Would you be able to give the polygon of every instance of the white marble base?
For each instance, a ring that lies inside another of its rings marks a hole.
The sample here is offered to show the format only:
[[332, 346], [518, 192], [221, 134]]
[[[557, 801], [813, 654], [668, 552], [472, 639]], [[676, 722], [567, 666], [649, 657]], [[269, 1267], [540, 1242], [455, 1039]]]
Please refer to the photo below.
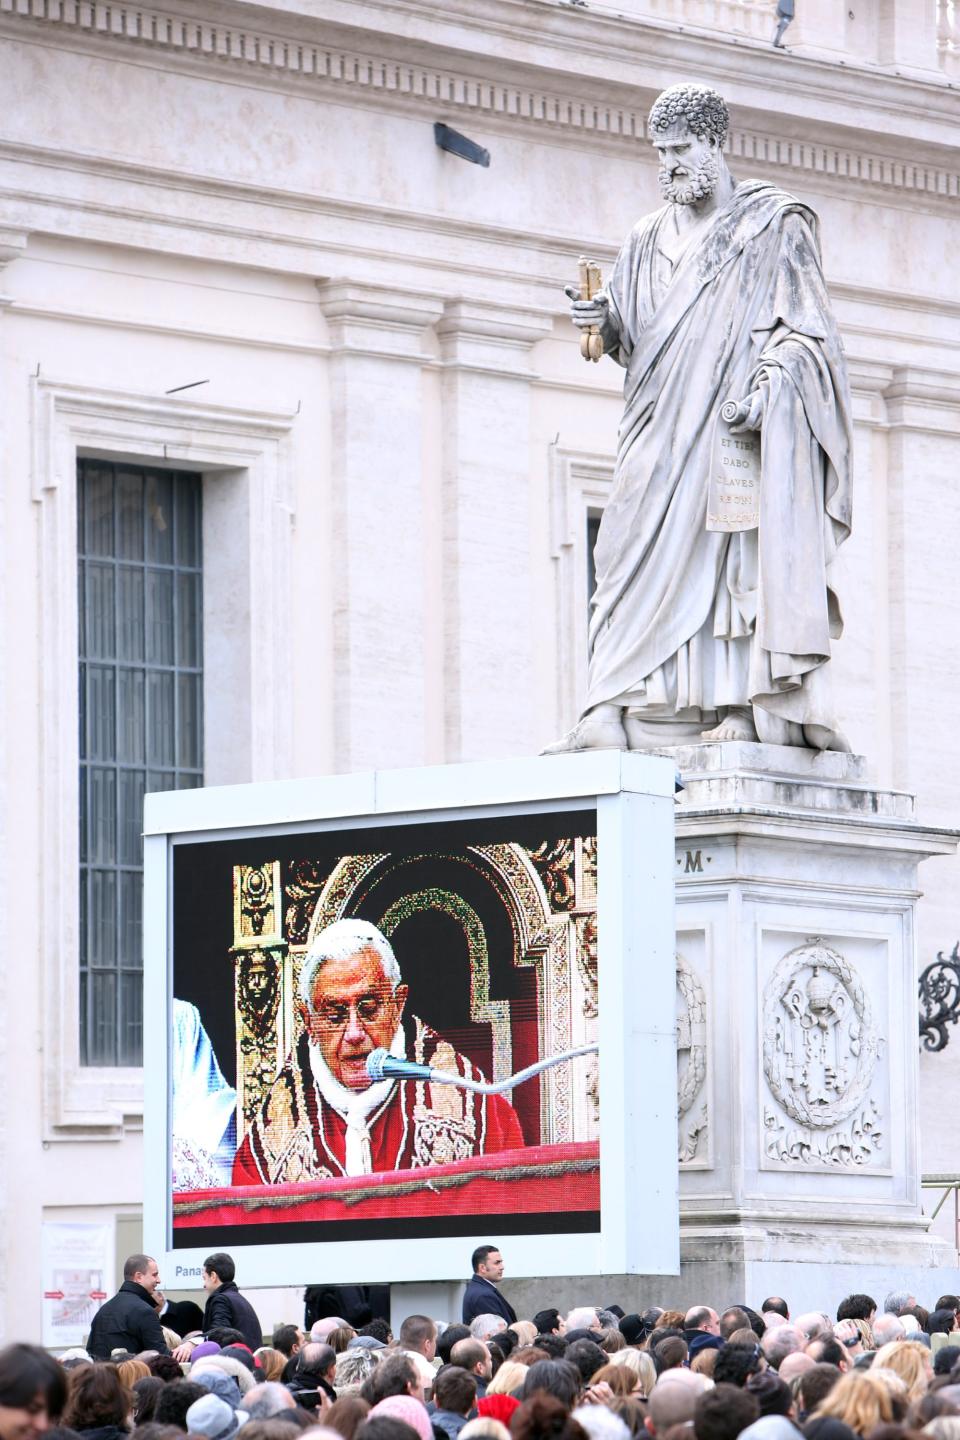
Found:
[[[717, 743], [667, 748], [682, 780], [676, 814], [681, 1274], [672, 1277], [606, 1276], [504, 1286], [519, 1314], [539, 1305], [619, 1301], [628, 1310], [651, 1305], [758, 1303], [771, 1292], [785, 1295], [794, 1309], [832, 1309], [846, 1293], [865, 1290], [880, 1299], [893, 1288], [911, 1288], [928, 1304], [956, 1283], [951, 1251], [929, 1231], [920, 1204], [917, 1001], [914, 922], [920, 860], [955, 850], [956, 834], [917, 823], [912, 795], [873, 787], [864, 757], [746, 743]], [[636, 1196], [636, 1224], [644, 1226], [643, 1193]], [[822, 959], [819, 999], [811, 962]]]
[[732, 1264], [747, 1281], [795, 1275], [813, 1265], [813, 1286], [824, 1264], [835, 1274], [874, 1267], [878, 1284], [943, 1263], [947, 1257], [921, 1214], [918, 1106], [918, 1038], [914, 916], [921, 859], [954, 852], [957, 836], [916, 822], [912, 796], [871, 786], [863, 757], [752, 744], [682, 746], [671, 752], [685, 786], [678, 795], [676, 868], [680, 1039], [681, 1222], [685, 1265], [697, 1268]]

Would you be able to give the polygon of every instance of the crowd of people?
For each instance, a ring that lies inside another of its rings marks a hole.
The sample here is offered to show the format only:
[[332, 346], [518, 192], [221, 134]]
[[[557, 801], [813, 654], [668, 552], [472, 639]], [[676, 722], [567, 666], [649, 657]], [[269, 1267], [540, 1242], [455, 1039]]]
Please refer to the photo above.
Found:
[[[758, 1309], [737, 1303], [719, 1312], [707, 1304], [626, 1314], [618, 1305], [544, 1309], [519, 1320], [497, 1286], [504, 1264], [495, 1246], [479, 1247], [459, 1324], [418, 1314], [405, 1317], [396, 1336], [384, 1318], [354, 1327], [341, 1316], [325, 1316], [305, 1332], [295, 1323], [279, 1325], [264, 1344], [256, 1311], [237, 1288], [231, 1257], [217, 1253], [204, 1264], [207, 1307], [192, 1330], [159, 1297], [156, 1263], [147, 1255], [130, 1256], [120, 1292], [97, 1314], [86, 1346], [54, 1357], [39, 1347], [16, 1343], [0, 1351], [0, 1440], [202, 1440], [274, 1440], [649, 1440], [921, 1440], [960, 1440], [960, 1296], [944, 1294], [929, 1312], [906, 1291], [886, 1295], [881, 1306], [866, 1293], [843, 1298], [834, 1317], [816, 1311], [793, 1316], [785, 1299], [769, 1296]], [[168, 1328], [175, 1317], [185, 1335]]]

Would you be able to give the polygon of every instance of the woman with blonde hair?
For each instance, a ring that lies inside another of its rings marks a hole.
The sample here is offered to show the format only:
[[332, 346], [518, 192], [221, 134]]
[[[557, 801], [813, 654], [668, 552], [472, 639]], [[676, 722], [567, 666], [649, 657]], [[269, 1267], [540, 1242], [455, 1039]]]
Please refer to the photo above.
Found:
[[888, 1343], [875, 1352], [872, 1373], [879, 1369], [892, 1370], [905, 1384], [909, 1401], [913, 1402], [921, 1398], [927, 1391], [933, 1376], [931, 1353], [922, 1342], [902, 1340]]
[[866, 1436], [875, 1426], [893, 1423], [895, 1414], [890, 1387], [870, 1371], [855, 1371], [846, 1374], [836, 1383], [814, 1412], [815, 1419], [830, 1418], [839, 1420], [851, 1428], [857, 1435]]
[[639, 1394], [645, 1397], [649, 1396], [656, 1382], [656, 1370], [651, 1357], [647, 1352], [630, 1346], [610, 1356], [609, 1364], [624, 1367], [630, 1370], [639, 1378]]
[[854, 1319], [852, 1323], [856, 1326], [861, 1335], [862, 1344], [864, 1351], [871, 1351], [876, 1349], [876, 1344], [871, 1326], [867, 1320], [861, 1319]]
[[522, 1386], [526, 1377], [528, 1366], [507, 1359], [501, 1364], [494, 1377], [487, 1387], [486, 1394], [511, 1394]]

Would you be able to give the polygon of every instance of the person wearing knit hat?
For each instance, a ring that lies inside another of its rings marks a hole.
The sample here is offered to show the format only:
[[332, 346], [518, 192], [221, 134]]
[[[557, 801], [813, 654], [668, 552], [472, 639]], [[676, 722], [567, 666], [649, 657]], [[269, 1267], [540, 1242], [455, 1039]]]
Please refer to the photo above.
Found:
[[410, 1395], [393, 1395], [385, 1398], [371, 1408], [368, 1419], [381, 1414], [403, 1422], [415, 1430], [420, 1440], [434, 1440], [433, 1430], [430, 1417], [423, 1403]]
[[477, 1409], [480, 1416], [498, 1420], [509, 1428], [511, 1416], [519, 1408], [520, 1400], [514, 1395], [497, 1393], [493, 1394], [488, 1394], [477, 1402]]
[[231, 1440], [247, 1417], [239, 1413], [214, 1394], [209, 1394], [193, 1402], [186, 1412], [187, 1434], [202, 1436], [207, 1440]]
[[205, 1341], [193, 1347], [190, 1354], [190, 1359], [191, 1363], [207, 1356], [221, 1353], [221, 1346], [213, 1341]]
[[213, 1367], [201, 1370], [199, 1374], [191, 1375], [195, 1382], [201, 1385], [210, 1393], [215, 1395], [232, 1408], [240, 1407], [241, 1395], [239, 1385], [235, 1377]]

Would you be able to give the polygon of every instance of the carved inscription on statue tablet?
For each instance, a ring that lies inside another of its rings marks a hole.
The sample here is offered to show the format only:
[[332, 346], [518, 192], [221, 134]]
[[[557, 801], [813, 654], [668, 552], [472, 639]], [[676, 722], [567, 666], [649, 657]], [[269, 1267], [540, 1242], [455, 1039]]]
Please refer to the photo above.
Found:
[[741, 419], [736, 403], [723, 406], [716, 422], [713, 440], [708, 495], [706, 529], [712, 531], [735, 532], [758, 528], [760, 515], [761, 446], [760, 434], [754, 432], [732, 434], [731, 423]]

